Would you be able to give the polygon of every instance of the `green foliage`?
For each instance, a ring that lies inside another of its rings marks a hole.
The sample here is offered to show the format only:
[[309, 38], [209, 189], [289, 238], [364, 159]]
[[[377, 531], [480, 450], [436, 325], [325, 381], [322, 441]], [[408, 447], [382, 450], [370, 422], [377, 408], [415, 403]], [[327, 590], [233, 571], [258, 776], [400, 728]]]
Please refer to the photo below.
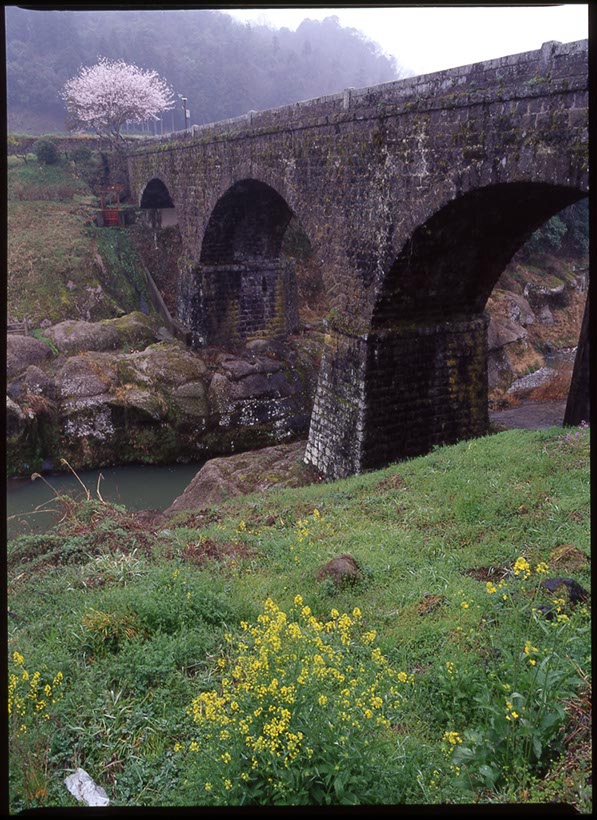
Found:
[[[589, 430], [511, 431], [438, 449], [427, 456], [342, 481], [237, 498], [157, 533], [148, 532], [123, 510], [89, 497], [80, 502], [61, 498], [64, 522], [44, 536], [25, 536], [8, 544], [8, 654], [24, 657], [27, 670], [39, 670], [41, 691], [61, 671], [61, 694], [34, 736], [11, 723], [10, 808], [72, 805], [62, 785], [66, 770], [83, 766], [117, 806], [314, 804], [479, 803], [567, 800], [590, 811], [590, 757], [573, 751], [567, 738], [580, 732], [570, 722], [591, 674], [590, 616], [584, 604], [574, 605], [540, 586], [545, 575], [570, 576], [590, 587], [590, 561], [567, 568], [556, 545], [575, 545], [577, 557], [590, 554]], [[342, 587], [316, 582], [318, 568], [333, 556], [349, 552], [363, 570], [363, 583]], [[538, 606], [554, 607], [550, 621]]]
[[187, 710], [199, 730], [183, 753], [189, 782], [188, 798], [189, 804], [242, 805], [309, 804], [315, 805], [377, 803], [383, 796], [381, 785], [394, 778], [395, 793], [399, 796], [400, 767], [395, 772], [391, 763], [392, 744], [386, 734], [401, 711], [401, 703], [414, 679], [405, 672], [392, 669], [375, 643], [375, 632], [365, 630], [358, 607], [350, 615], [332, 610], [328, 619], [318, 620], [298, 595], [288, 615], [268, 598], [255, 625], [241, 623], [244, 633], [236, 640], [229, 636], [229, 657], [217, 661], [223, 677], [217, 688], [200, 694]]
[[542, 227], [535, 231], [520, 251], [522, 260], [531, 261], [539, 254], [579, 254], [584, 255], [588, 254], [589, 240], [588, 199], [585, 198], [563, 210], [545, 223]]
[[31, 335], [41, 341], [48, 345], [51, 349], [54, 356], [58, 356], [59, 352], [54, 343], [47, 337], [43, 335], [43, 331], [40, 329], [36, 329], [32, 331]]
[[141, 298], [149, 303], [144, 275], [138, 257], [126, 233], [117, 229], [99, 229], [90, 226], [93, 214], [91, 193], [85, 178], [95, 184], [103, 172], [101, 157], [94, 153], [89, 161], [74, 169], [64, 162], [56, 165], [18, 164], [8, 170], [8, 224], [9, 232], [7, 297], [9, 314], [27, 317], [33, 325], [47, 319], [55, 323], [68, 319], [86, 318], [95, 321], [138, 310]]
[[40, 138], [35, 143], [33, 147], [33, 152], [37, 157], [39, 163], [45, 165], [54, 165], [59, 163], [60, 159], [60, 155], [55, 141], [49, 138]]

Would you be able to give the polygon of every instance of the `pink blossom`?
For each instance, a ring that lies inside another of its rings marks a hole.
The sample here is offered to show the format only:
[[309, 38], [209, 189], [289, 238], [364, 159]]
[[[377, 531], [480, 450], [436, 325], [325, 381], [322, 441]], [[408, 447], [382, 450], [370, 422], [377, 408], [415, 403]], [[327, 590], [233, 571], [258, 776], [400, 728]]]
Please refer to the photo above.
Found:
[[173, 109], [175, 102], [172, 90], [154, 70], [144, 70], [120, 60], [114, 62], [101, 57], [97, 65], [81, 67], [78, 75], [66, 82], [61, 93], [72, 119], [72, 126], [80, 128], [93, 128], [96, 132], [118, 140], [125, 122], [142, 122], [152, 118], [157, 119], [158, 112]]

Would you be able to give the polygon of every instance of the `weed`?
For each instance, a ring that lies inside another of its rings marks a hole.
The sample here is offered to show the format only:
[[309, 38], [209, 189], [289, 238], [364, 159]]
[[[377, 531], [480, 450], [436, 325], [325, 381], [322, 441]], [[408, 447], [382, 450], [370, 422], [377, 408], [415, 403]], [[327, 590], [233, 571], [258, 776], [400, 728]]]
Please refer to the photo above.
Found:
[[392, 669], [375, 643], [375, 632], [363, 629], [361, 612], [356, 607], [351, 615], [332, 610], [327, 621], [317, 620], [298, 594], [288, 616], [269, 598], [256, 625], [242, 624], [244, 632], [238, 640], [229, 635], [229, 656], [218, 661], [222, 676], [221, 687], [198, 695], [188, 711], [200, 732], [185, 747], [178, 743], [176, 749], [186, 755], [192, 773], [198, 764], [200, 773], [190, 790], [194, 802], [225, 804], [316, 804], [374, 802], [387, 744], [384, 734], [395, 723], [412, 677]]

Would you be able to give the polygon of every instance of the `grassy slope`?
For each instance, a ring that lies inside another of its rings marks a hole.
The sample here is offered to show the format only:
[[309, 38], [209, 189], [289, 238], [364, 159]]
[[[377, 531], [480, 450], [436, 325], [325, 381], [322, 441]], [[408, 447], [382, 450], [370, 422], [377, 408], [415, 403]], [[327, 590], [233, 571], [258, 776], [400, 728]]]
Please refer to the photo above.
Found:
[[66, 319], [101, 320], [139, 309], [138, 289], [143, 289], [142, 280], [124, 232], [113, 229], [100, 229], [93, 225], [94, 208], [98, 203], [85, 182], [77, 176], [75, 168], [63, 162], [57, 165], [41, 166], [30, 156], [28, 163], [11, 156], [8, 169], [8, 247], [7, 314], [19, 321], [26, 317], [34, 328], [45, 318], [55, 324]]
[[[484, 569], [511, 568], [516, 558], [552, 562], [555, 550], [567, 544], [589, 556], [589, 505], [588, 432], [567, 436], [555, 429], [541, 433], [515, 430], [437, 450], [427, 456], [344, 481], [240, 498], [179, 522], [157, 537], [98, 502], [71, 509], [61, 533], [9, 544], [9, 607], [16, 616], [9, 621], [9, 652], [21, 652], [27, 669], [64, 672], [64, 698], [52, 707], [55, 720], [46, 731], [52, 748], [39, 745], [34, 763], [24, 742], [15, 743], [12, 805], [75, 805], [62, 786], [63, 767], [83, 766], [118, 804], [171, 805], [178, 797], [189, 763], [172, 757], [172, 748], [193, 738], [191, 721], [184, 713], [192, 698], [219, 681], [217, 660], [226, 645], [223, 633], [239, 634], [241, 620], [255, 622], [268, 595], [286, 611], [298, 593], [317, 617], [325, 617], [332, 608], [348, 613], [358, 606], [390, 663], [413, 674], [416, 680], [400, 721], [399, 738], [410, 768], [406, 786], [381, 796], [382, 802], [523, 801], [571, 800], [586, 811], [588, 796], [582, 784], [589, 761], [570, 749], [566, 764], [551, 763], [551, 774], [522, 786], [514, 778], [497, 788], [459, 792], [442, 749], [443, 733], [454, 730], [462, 733], [480, 719], [474, 697], [489, 678], [479, 672], [501, 648], [498, 640], [491, 649], [484, 616], [490, 603], [484, 584], [466, 571]], [[543, 653], [546, 638], [541, 625], [505, 606], [494, 625], [495, 634], [522, 646], [528, 637]], [[362, 582], [341, 591], [315, 580], [318, 567], [341, 552], [353, 555], [365, 573]], [[571, 637], [564, 651], [590, 676], [590, 642], [582, 607], [569, 612]], [[462, 670], [462, 682], [450, 696], [443, 687], [448, 660]], [[587, 563], [571, 573], [583, 586], [590, 587], [589, 567]], [[30, 780], [47, 763], [48, 773], [37, 776], [43, 790], [36, 800]], [[92, 613], [106, 613], [103, 627], [89, 625]], [[570, 568], [554, 562], [550, 574], [571, 575]], [[501, 680], [515, 682], [513, 669], [500, 668]], [[132, 638], [124, 639], [125, 624], [136, 627]], [[21, 763], [27, 768], [28, 786], [20, 773]]]

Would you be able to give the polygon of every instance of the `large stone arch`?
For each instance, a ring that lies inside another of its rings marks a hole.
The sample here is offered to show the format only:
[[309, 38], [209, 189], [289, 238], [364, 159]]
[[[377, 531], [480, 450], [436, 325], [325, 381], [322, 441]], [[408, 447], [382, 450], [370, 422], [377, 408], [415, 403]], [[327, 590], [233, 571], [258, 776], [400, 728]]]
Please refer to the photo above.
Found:
[[500, 275], [514, 254], [539, 226], [567, 206], [583, 198], [587, 194], [571, 186], [522, 181], [490, 185], [474, 189], [451, 200], [433, 214], [411, 234], [385, 277], [374, 305], [371, 324], [372, 331], [387, 329], [404, 320], [441, 321], [453, 316], [476, 314], [483, 311], [488, 298]]
[[193, 272], [193, 296], [187, 321], [196, 346], [207, 344], [234, 346], [255, 338], [283, 338], [298, 327], [296, 275], [292, 261], [281, 258], [281, 247], [285, 231], [294, 214], [284, 198], [271, 186], [257, 179], [245, 178], [233, 183], [217, 201], [209, 216], [200, 247], [199, 264]]
[[485, 434], [488, 429], [487, 386], [487, 319], [484, 310], [488, 297], [509, 260], [539, 226], [567, 206], [587, 195], [585, 191], [573, 186], [528, 181], [489, 185], [469, 191], [447, 202], [413, 231], [380, 283], [367, 333], [353, 333], [333, 328], [324, 355], [306, 457], [334, 478], [429, 452], [432, 447]]
[[293, 212], [283, 197], [270, 185], [255, 179], [243, 179], [231, 185], [219, 199], [211, 212], [201, 245], [200, 260], [202, 264], [212, 265], [278, 258], [285, 230], [292, 217]]

